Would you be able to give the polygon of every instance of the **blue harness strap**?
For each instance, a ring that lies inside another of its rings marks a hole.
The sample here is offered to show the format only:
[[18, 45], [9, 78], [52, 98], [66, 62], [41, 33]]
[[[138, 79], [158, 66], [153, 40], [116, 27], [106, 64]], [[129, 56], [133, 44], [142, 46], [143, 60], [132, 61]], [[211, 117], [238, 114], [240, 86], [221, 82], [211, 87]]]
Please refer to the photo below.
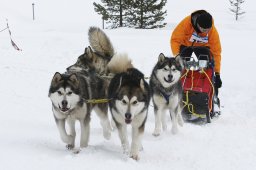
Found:
[[171, 95], [172, 94], [168, 95], [166, 94], [161, 91], [160, 92], [165, 99], [166, 101], [167, 106], [169, 103], [169, 99]]

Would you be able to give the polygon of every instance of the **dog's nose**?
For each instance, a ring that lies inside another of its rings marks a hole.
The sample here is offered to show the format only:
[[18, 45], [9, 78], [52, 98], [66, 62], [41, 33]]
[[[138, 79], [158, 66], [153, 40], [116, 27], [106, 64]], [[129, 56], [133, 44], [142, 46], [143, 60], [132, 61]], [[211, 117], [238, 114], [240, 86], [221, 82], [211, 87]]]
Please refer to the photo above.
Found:
[[174, 76], [169, 74], [168, 77], [170, 81], [173, 77]]
[[131, 119], [131, 115], [132, 117], [131, 113], [125, 113], [125, 118], [127, 119]]
[[62, 103], [62, 107], [65, 107], [63, 108], [67, 107], [67, 103], [68, 104], [67, 100], [63, 100]]

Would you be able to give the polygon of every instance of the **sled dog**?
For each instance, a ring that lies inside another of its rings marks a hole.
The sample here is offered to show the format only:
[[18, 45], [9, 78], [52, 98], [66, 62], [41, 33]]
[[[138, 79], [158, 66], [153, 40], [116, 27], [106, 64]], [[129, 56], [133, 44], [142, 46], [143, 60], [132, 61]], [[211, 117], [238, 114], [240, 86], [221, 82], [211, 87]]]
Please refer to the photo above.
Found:
[[132, 139], [130, 151], [130, 157], [136, 160], [140, 159], [139, 158], [139, 151], [142, 147], [141, 143], [141, 139], [144, 132], [145, 124], [147, 118], [148, 108], [150, 100], [150, 91], [148, 83], [144, 79], [144, 75], [138, 70], [134, 68], [129, 68], [126, 72], [118, 73], [114, 76], [110, 83], [108, 91], [108, 95], [110, 100], [109, 105], [112, 116], [118, 130], [119, 138], [120, 138], [124, 153], [129, 153], [129, 145], [127, 133], [127, 126], [131, 124], [132, 130]]
[[[111, 134], [110, 132], [111, 130], [110, 124], [107, 113], [108, 109], [107, 103], [96, 104], [88, 103], [88, 99], [106, 98], [107, 92], [107, 85], [105, 81], [96, 76], [84, 71], [85, 72], [67, 72], [63, 74], [56, 72], [52, 79], [51, 84], [49, 90], [49, 97], [52, 102], [52, 109], [53, 113], [60, 136], [63, 142], [67, 144], [67, 148], [71, 149], [75, 147], [75, 139], [76, 135], [75, 122], [77, 119], [80, 123], [81, 131], [80, 143], [80, 147], [87, 147], [88, 145], [90, 129], [90, 115], [93, 108], [98, 116], [99, 116], [101, 124], [103, 128], [103, 134], [106, 139], [109, 139]], [[69, 132], [67, 132], [66, 123], [69, 127]]]
[[77, 60], [75, 64], [67, 68], [68, 71], [74, 70], [78, 70], [79, 71], [82, 69], [88, 71], [95, 71], [98, 75], [103, 75], [107, 74], [107, 65], [112, 58], [115, 53], [114, 50], [113, 46], [110, 40], [106, 34], [99, 28], [95, 27], [90, 27], [88, 33], [89, 40], [90, 46], [86, 47], [84, 53], [85, 54], [80, 55]]
[[153, 69], [150, 79], [150, 87], [152, 94], [152, 98], [154, 106], [155, 120], [155, 128], [153, 134], [155, 136], [159, 136], [161, 131], [161, 127], [164, 131], [167, 129], [167, 123], [165, 112], [167, 110], [169, 110], [172, 121], [172, 134], [176, 134], [178, 130], [177, 124], [183, 127], [183, 119], [181, 114], [182, 108], [182, 97], [183, 93], [181, 81], [180, 80], [183, 68], [184, 68], [183, 62], [180, 56], [178, 56], [175, 58], [171, 58], [165, 57], [165, 55], [161, 53], [158, 58], [158, 62]]

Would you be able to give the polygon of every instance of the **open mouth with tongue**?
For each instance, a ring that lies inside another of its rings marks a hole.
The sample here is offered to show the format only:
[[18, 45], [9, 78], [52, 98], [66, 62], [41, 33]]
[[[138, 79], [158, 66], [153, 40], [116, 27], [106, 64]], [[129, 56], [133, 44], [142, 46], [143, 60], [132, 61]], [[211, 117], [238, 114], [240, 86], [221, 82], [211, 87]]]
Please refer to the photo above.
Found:
[[66, 107], [60, 107], [59, 105], [59, 109], [63, 112], [67, 112], [70, 108]]

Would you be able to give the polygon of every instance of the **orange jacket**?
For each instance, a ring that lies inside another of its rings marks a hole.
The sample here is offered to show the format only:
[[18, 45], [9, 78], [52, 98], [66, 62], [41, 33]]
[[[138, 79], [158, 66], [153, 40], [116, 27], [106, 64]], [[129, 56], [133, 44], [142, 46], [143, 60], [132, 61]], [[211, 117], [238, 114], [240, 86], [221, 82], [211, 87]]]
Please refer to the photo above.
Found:
[[[177, 26], [174, 30], [172, 34], [170, 42], [173, 55], [176, 56], [180, 51], [180, 46], [182, 45], [187, 46], [191, 46], [193, 42], [189, 41], [192, 35], [192, 34], [196, 32], [192, 25], [191, 20], [191, 15], [183, 19]], [[200, 43], [196, 42], [195, 41], [194, 46], [206, 46], [210, 47], [210, 51], [211, 51], [214, 57], [215, 65], [215, 72], [220, 73], [221, 61], [221, 46], [218, 32], [213, 23], [212, 26], [211, 30], [206, 34], [207, 33], [199, 33], [198, 35], [202, 37], [206, 37], [208, 34], [208, 42], [204, 43]]]

